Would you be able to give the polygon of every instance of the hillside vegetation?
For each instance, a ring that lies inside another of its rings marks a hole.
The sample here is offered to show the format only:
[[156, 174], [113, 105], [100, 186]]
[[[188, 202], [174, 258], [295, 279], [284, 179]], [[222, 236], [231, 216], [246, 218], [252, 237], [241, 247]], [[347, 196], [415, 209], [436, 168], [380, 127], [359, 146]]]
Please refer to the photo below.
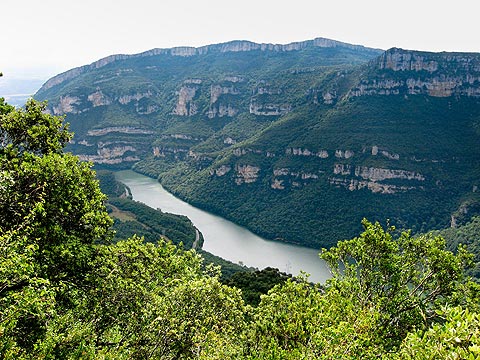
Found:
[[[332, 278], [322, 287], [309, 284], [306, 279], [281, 279], [255, 306], [245, 305], [241, 291], [220, 282], [219, 269], [212, 266], [202, 267], [203, 258], [193, 250], [185, 250], [161, 239], [151, 243], [135, 236], [127, 240], [112, 242], [111, 220], [105, 206], [106, 197], [101, 191], [90, 165], [63, 150], [71, 135], [59, 118], [44, 113], [45, 106], [30, 100], [24, 109], [15, 109], [0, 99], [0, 135], [3, 140], [0, 156], [0, 357], [7, 359], [146, 359], [267, 359], [331, 359], [337, 357], [352, 359], [388, 359], [435, 358], [474, 359], [480, 357], [480, 287], [463, 276], [465, 267], [472, 258], [461, 245], [455, 254], [447, 250], [443, 238], [430, 234], [418, 237], [364, 220], [361, 234], [320, 253], [332, 270]], [[258, 280], [270, 276], [256, 272]]]
[[[112, 229], [114, 233], [112, 241], [116, 242], [130, 238], [134, 236], [141, 237], [147, 242], [155, 243], [160, 239], [170, 242], [185, 250], [195, 249], [204, 259], [203, 267], [213, 264], [221, 267], [221, 280], [226, 283], [236, 272], [249, 273], [254, 270], [234, 263], [202, 250], [203, 236], [187, 217], [175, 214], [165, 213], [158, 209], [153, 209], [144, 204], [131, 199], [130, 190], [123, 184], [117, 181], [113, 172], [105, 169], [95, 171], [101, 189], [108, 197], [106, 205], [106, 209], [113, 221]], [[273, 285], [261, 291], [265, 294]]]
[[360, 231], [362, 217], [382, 221], [387, 218], [398, 227], [418, 233], [462, 224], [479, 211], [480, 144], [480, 58], [479, 54], [433, 53], [395, 49], [384, 51], [319, 38], [314, 40], [284, 45], [258, 44], [239, 41], [197, 48], [156, 49], [135, 55], [115, 55], [53, 77], [34, 96], [49, 101], [48, 110], [55, 115], [65, 114], [76, 134], [68, 148], [82, 159], [117, 168], [133, 167], [137, 171], [159, 179], [166, 188], [188, 202], [223, 216], [268, 238], [319, 248], [333, 246], [341, 239], [352, 237]]

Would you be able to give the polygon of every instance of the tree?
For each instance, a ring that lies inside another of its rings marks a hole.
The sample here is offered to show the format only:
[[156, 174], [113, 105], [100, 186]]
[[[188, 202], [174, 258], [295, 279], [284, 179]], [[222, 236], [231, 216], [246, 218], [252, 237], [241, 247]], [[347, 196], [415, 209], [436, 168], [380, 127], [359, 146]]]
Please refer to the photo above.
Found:
[[20, 349], [32, 349], [37, 340], [45, 333], [48, 319], [58, 310], [56, 302], [67, 308], [75, 302], [73, 294], [84, 285], [96, 253], [95, 244], [108, 241], [111, 222], [104, 205], [105, 196], [101, 193], [93, 171], [88, 163], [81, 163], [77, 157], [63, 152], [64, 146], [71, 138], [67, 125], [63, 125], [62, 119], [45, 113], [46, 104], [29, 100], [24, 109], [15, 109], [0, 99], [0, 250], [2, 254], [0, 269], [0, 326], [2, 342], [0, 348], [3, 354], [12, 353], [20, 354]]
[[458, 307], [449, 308], [448, 307], [438, 310], [437, 314], [442, 320], [442, 322], [432, 324], [432, 326], [426, 330], [413, 332], [408, 335], [402, 344], [399, 352], [392, 357], [396, 359], [476, 359], [480, 358], [480, 315]]
[[364, 232], [358, 237], [351, 240], [339, 242], [336, 247], [322, 251], [321, 256], [328, 264], [331, 269], [333, 277], [328, 283], [328, 288], [338, 290], [344, 298], [349, 299], [360, 309], [373, 308], [379, 315], [376, 330], [387, 348], [398, 346], [407, 333], [414, 328], [424, 328], [432, 322], [436, 315], [435, 311], [438, 307], [438, 302], [445, 302], [456, 288], [462, 277], [464, 267], [471, 257], [461, 246], [456, 255], [446, 250], [443, 238], [429, 234], [414, 237], [407, 231], [394, 238], [394, 227], [383, 228], [378, 222], [374, 224], [363, 220]]

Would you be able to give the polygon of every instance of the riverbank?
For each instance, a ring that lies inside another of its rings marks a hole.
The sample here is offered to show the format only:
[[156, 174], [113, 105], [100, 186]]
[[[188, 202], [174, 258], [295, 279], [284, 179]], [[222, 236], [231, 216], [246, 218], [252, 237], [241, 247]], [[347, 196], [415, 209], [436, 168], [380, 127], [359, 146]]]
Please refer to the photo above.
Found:
[[199, 209], [177, 198], [166, 190], [156, 180], [134, 172], [130, 170], [116, 172], [115, 177], [129, 187], [134, 200], [142, 202], [153, 208], [159, 208], [163, 211], [187, 216], [202, 233], [204, 238], [203, 250], [207, 251], [230, 261], [261, 269], [268, 267], [274, 267], [283, 272], [298, 275], [302, 270], [310, 274], [310, 279], [315, 282], [325, 282], [330, 276], [327, 266], [318, 256], [319, 250], [288, 244], [266, 240], [254, 234], [247, 229], [220, 217]]

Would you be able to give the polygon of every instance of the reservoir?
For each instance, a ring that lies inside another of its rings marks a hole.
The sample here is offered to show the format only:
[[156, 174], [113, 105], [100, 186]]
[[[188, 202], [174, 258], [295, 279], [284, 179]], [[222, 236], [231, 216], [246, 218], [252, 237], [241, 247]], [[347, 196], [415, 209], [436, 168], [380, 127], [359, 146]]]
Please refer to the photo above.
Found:
[[204, 237], [203, 249], [213, 254], [235, 263], [239, 263], [260, 269], [271, 267], [277, 268], [281, 271], [296, 275], [302, 270], [309, 274], [311, 281], [324, 283], [331, 275], [324, 261], [318, 257], [319, 250], [266, 240], [254, 234], [248, 230], [225, 219], [194, 207], [187, 203], [177, 198], [164, 189], [156, 180], [128, 170], [115, 173], [116, 178], [130, 188], [134, 200], [144, 203], [153, 208], [158, 208], [165, 212], [187, 216], [202, 233]]

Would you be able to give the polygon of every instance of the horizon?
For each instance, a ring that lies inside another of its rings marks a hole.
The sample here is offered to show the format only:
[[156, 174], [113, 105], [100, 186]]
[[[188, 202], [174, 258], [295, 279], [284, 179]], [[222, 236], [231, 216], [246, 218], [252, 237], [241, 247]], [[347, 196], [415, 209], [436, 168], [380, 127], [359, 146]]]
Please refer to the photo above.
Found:
[[181, 2], [166, 0], [161, 3], [151, 0], [138, 0], [134, 6], [124, 0], [86, 0], [80, 3], [68, 3], [58, 0], [46, 0], [39, 2], [32, 0], [5, 0], [3, 7], [5, 15], [0, 24], [0, 29], [5, 36], [0, 57], [0, 67], [5, 79], [38, 78], [45, 79], [73, 68], [89, 64], [113, 54], [135, 54], [157, 48], [198, 47], [238, 40], [259, 43], [285, 44], [309, 40], [320, 37], [350, 44], [385, 50], [395, 47], [411, 50], [439, 52], [480, 52], [480, 44], [476, 39], [476, 12], [468, 10], [472, 7], [467, 0], [458, 0], [455, 5], [437, 4], [433, 6], [412, 0], [405, 0], [401, 6], [387, 8], [381, 0], [366, 0], [360, 3], [353, 0], [345, 0], [332, 3], [321, 3], [311, 0], [301, 0], [293, 4], [280, 4], [271, 0], [259, 1], [247, 0], [240, 3], [215, 0], [192, 1], [188, 0]]

